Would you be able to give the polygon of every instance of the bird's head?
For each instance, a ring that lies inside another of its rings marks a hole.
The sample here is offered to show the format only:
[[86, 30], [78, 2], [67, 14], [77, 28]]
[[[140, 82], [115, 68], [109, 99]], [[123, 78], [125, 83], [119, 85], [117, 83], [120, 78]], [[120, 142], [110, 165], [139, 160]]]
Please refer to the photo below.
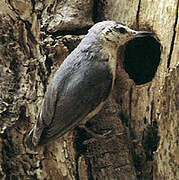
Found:
[[96, 35], [103, 43], [110, 44], [108, 45], [115, 46], [113, 45], [117, 46], [117, 47], [122, 45], [132, 39], [138, 37], [150, 36], [154, 34], [152, 32], [142, 31], [137, 31], [133, 30], [126, 26], [117, 22], [113, 21], [102, 21], [104, 22], [100, 22], [94, 25], [89, 31]]

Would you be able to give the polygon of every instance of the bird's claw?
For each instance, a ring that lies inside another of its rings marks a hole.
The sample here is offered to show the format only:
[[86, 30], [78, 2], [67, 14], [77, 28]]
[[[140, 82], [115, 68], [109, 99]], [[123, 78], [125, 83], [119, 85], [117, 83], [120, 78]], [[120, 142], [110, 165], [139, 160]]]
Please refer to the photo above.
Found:
[[92, 136], [93, 137], [89, 139], [84, 141], [83, 144], [86, 144], [91, 143], [100, 139], [104, 139], [102, 140], [106, 139], [104, 140], [112, 138], [112, 133], [113, 131], [112, 130], [108, 130], [108, 131], [102, 134], [98, 134], [91, 130], [86, 127], [85, 124], [80, 124], [79, 127], [85, 130], [88, 134]]

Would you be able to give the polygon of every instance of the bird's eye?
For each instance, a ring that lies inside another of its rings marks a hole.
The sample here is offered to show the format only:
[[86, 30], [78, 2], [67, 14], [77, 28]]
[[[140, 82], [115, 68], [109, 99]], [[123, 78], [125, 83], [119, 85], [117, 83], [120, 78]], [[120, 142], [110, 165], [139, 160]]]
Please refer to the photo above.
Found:
[[122, 34], [123, 34], [127, 33], [126, 29], [122, 27], [121, 27], [117, 30]]

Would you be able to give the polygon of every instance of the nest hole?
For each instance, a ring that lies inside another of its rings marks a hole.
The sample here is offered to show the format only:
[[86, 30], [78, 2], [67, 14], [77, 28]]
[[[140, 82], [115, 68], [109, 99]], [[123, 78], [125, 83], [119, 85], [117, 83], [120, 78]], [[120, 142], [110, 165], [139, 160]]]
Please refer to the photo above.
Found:
[[124, 67], [126, 72], [128, 73], [130, 78], [134, 80], [135, 84], [138, 85], [144, 84], [150, 82], [154, 77], [160, 62], [161, 48], [160, 44], [154, 37], [148, 36], [150, 37], [146, 37], [136, 38], [130, 41], [126, 44], [126, 46], [124, 54]]

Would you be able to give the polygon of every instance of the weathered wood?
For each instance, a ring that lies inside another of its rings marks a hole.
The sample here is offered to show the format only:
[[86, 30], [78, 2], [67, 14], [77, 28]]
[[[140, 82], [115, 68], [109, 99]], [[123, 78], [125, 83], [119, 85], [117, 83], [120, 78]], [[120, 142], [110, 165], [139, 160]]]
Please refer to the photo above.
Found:
[[158, 119], [159, 125], [158, 123], [160, 138], [160, 142], [157, 150], [155, 153], [156, 166], [156, 170], [154, 172], [154, 179], [178, 179], [179, 175], [179, 171], [178, 167], [179, 163], [179, 140], [178, 136], [179, 132], [179, 82], [179, 66], [178, 64], [175, 68], [171, 69], [169, 73], [166, 77], [164, 86], [161, 91], [161, 114], [159, 120]]
[[[179, 66], [177, 66], [179, 58], [179, 41], [178, 0], [140, 1], [103, 0], [97, 1], [37, 1], [13, 0], [9, 1], [1, 0], [0, 5], [0, 132], [0, 179], [69, 179], [116, 179], [179, 179], [179, 154], [178, 131], [179, 127], [178, 96], [178, 88]], [[68, 133], [63, 137], [39, 149], [38, 154], [30, 154], [24, 149], [23, 139], [32, 127], [37, 117], [47, 87], [54, 73], [66, 57], [77, 45], [86, 33], [88, 28], [100, 20], [115, 20], [125, 24], [135, 29], [154, 31], [156, 39], [145, 39], [149, 46], [144, 46], [146, 41], [138, 40], [131, 42], [135, 47], [140, 46], [139, 53], [134, 53], [134, 62], [139, 63], [138, 58], [141, 59], [140, 52], [145, 51], [148, 56], [142, 56], [144, 64], [149, 64], [147, 68], [138, 68], [141, 77], [139, 81], [131, 79], [130, 68], [129, 46], [125, 46], [119, 50], [119, 57], [116, 83], [112, 94], [101, 112], [88, 122], [88, 127], [101, 134], [112, 128], [112, 137], [104, 141], [95, 140], [80, 128]], [[158, 56], [160, 61], [159, 65], [152, 81], [141, 81], [146, 69], [158, 64], [150, 64], [150, 58], [157, 60]], [[147, 47], [153, 50], [153, 52], [147, 50]], [[161, 44], [161, 53], [158, 49]]]
[[[165, 77], [171, 69], [177, 65], [179, 58], [179, 53], [178, 32], [179, 28], [178, 21], [178, 7], [179, 3], [177, 0], [173, 1], [172, 0], [168, 1], [138, 1], [138, 6], [131, 5], [132, 2], [115, 1], [115, 8], [109, 3], [106, 7], [106, 11], [110, 12], [114, 10], [112, 13], [108, 13], [105, 17], [107, 19], [114, 19], [120, 22], [128, 24], [139, 29], [151, 30], [155, 32], [158, 39], [161, 45], [161, 57], [160, 64], [158, 68], [155, 76], [152, 82], [142, 85], [133, 85], [130, 96], [126, 93], [122, 98], [122, 103], [123, 111], [125, 115], [129, 121], [130, 127], [130, 132], [132, 132], [134, 140], [134, 160], [139, 162], [139, 167], [136, 167], [138, 172], [143, 174], [138, 176], [142, 178], [147, 174], [146, 170], [152, 168], [153, 164], [151, 160], [147, 160], [144, 139], [146, 132], [154, 131], [157, 136], [153, 137], [154, 138], [160, 137], [161, 139], [159, 144], [161, 143], [163, 138], [165, 138], [164, 134], [168, 131], [173, 134], [171, 129], [163, 129], [163, 132], [160, 131], [161, 116], [163, 104], [163, 97], [161, 96], [162, 88], [165, 84]], [[177, 174], [177, 168], [174, 168], [172, 172], [163, 167], [165, 165], [162, 165], [159, 156], [157, 156], [157, 166], [162, 173], [161, 174], [160, 179], [175, 179], [179, 178], [173, 174]], [[167, 141], [167, 146], [173, 146], [178, 148], [177, 142]], [[178, 166], [171, 162], [175, 159], [171, 156], [170, 159], [171, 166]], [[124, 16], [119, 13], [121, 12], [127, 12], [128, 9], [129, 15]], [[129, 17], [129, 21], [133, 18], [133, 23], [127, 22], [126, 17]], [[168, 90], [168, 94], [164, 94], [170, 97], [170, 92]], [[153, 174], [158, 174], [156, 168]], [[178, 122], [177, 114], [174, 119]], [[137, 13], [133, 14], [133, 9]], [[131, 106], [129, 108], [129, 102], [131, 102]], [[176, 114], [179, 112], [175, 111], [173, 112]], [[162, 151], [160, 147], [160, 151], [164, 152], [164, 148]], [[162, 158], [164, 162], [164, 153]], [[131, 14], [133, 15], [131, 19]], [[150, 136], [153, 135], [149, 133]]]

